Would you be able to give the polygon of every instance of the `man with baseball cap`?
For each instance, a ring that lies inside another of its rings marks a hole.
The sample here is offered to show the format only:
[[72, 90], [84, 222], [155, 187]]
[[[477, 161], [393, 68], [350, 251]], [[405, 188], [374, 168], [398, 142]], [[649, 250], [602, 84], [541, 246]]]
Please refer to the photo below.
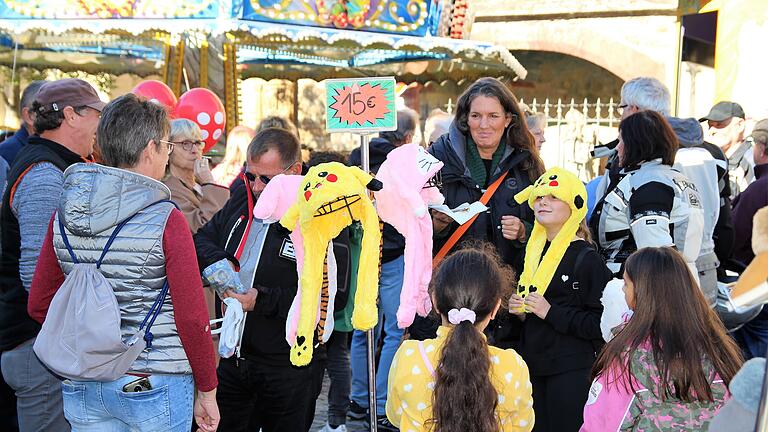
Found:
[[749, 138], [745, 139], [745, 113], [743, 109], [738, 103], [727, 101], [721, 101], [714, 105], [706, 116], [699, 119], [700, 122], [707, 122], [708, 126], [706, 141], [717, 145], [722, 149], [729, 161], [730, 190], [732, 199], [744, 190], [754, 179], [754, 163], [751, 149], [753, 141]]
[[0, 209], [0, 334], [0, 346], [3, 378], [16, 391], [19, 426], [21, 431], [65, 431], [70, 429], [64, 417], [60, 382], [37, 359], [32, 348], [41, 326], [27, 314], [28, 294], [47, 225], [56, 209], [63, 186], [63, 172], [70, 165], [87, 160], [93, 151], [96, 130], [104, 103], [91, 85], [81, 79], [64, 79], [45, 83], [39, 90], [31, 109], [35, 113], [34, 126], [36, 133], [17, 155], [9, 171], [8, 182]]

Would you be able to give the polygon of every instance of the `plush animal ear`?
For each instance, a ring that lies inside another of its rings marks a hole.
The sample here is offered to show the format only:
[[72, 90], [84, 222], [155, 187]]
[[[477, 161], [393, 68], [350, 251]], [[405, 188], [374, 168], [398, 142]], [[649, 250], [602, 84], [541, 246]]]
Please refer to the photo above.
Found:
[[383, 183], [380, 181], [374, 178], [366, 185], [367, 189], [368, 189], [372, 191], [380, 191], [383, 187]]
[[584, 199], [580, 196], [582, 195], [577, 195], [574, 200], [574, 204], [577, 209], [581, 209], [582, 208], [584, 204]]
[[514, 196], [515, 201], [519, 204], [521, 204], [529, 200], [530, 197], [534, 190], [534, 186], [532, 185], [526, 188]]
[[357, 180], [361, 185], [368, 185], [373, 180], [373, 176], [367, 173], [361, 169], [357, 167], [348, 167], [346, 173], [352, 174]]

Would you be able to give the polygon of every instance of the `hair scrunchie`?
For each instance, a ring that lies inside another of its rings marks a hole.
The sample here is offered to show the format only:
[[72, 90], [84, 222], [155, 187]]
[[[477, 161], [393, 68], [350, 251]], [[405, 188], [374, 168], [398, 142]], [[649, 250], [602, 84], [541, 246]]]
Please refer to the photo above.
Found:
[[457, 309], [453, 308], [448, 313], [448, 319], [451, 324], [457, 325], [464, 321], [468, 321], [474, 325], [476, 318], [475, 312], [471, 310], [466, 308]]

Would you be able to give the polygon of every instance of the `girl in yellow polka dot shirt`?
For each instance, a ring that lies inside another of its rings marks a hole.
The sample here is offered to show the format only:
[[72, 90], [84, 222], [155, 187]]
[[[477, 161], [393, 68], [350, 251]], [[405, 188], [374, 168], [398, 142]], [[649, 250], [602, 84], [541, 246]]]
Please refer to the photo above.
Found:
[[408, 340], [401, 345], [395, 356], [390, 370], [386, 411], [388, 419], [403, 432], [418, 431], [465, 432], [531, 431], [533, 427], [532, 390], [527, 365], [514, 350], [504, 350], [488, 345], [482, 332], [499, 309], [504, 289], [513, 285], [512, 271], [502, 266], [494, 251], [487, 247], [461, 250], [451, 255], [438, 267], [430, 286], [432, 302], [442, 321], [436, 338], [423, 341]]

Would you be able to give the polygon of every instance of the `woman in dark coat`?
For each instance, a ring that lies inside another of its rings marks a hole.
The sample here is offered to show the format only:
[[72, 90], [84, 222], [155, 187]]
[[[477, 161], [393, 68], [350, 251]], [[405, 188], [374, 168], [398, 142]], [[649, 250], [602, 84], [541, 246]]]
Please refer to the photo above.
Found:
[[[486, 188], [505, 174], [504, 179], [488, 203], [489, 210], [480, 214], [451, 251], [458, 249], [460, 244], [469, 240], [483, 240], [493, 244], [504, 262], [512, 266], [518, 275], [522, 270], [527, 236], [533, 225], [534, 214], [529, 207], [515, 203], [514, 195], [528, 186], [545, 171], [535, 145], [534, 138], [527, 128], [524, 116], [513, 93], [499, 80], [492, 78], [481, 78], [471, 85], [459, 98], [455, 118], [447, 134], [443, 135], [429, 148], [429, 152], [444, 163], [441, 173], [442, 189], [446, 205], [451, 208], [480, 200]], [[434, 254], [439, 251], [459, 225], [444, 214], [433, 211], [434, 239]], [[490, 325], [491, 344], [508, 345], [509, 329], [503, 316]], [[411, 333], [416, 337], [428, 336], [416, 330]]]

